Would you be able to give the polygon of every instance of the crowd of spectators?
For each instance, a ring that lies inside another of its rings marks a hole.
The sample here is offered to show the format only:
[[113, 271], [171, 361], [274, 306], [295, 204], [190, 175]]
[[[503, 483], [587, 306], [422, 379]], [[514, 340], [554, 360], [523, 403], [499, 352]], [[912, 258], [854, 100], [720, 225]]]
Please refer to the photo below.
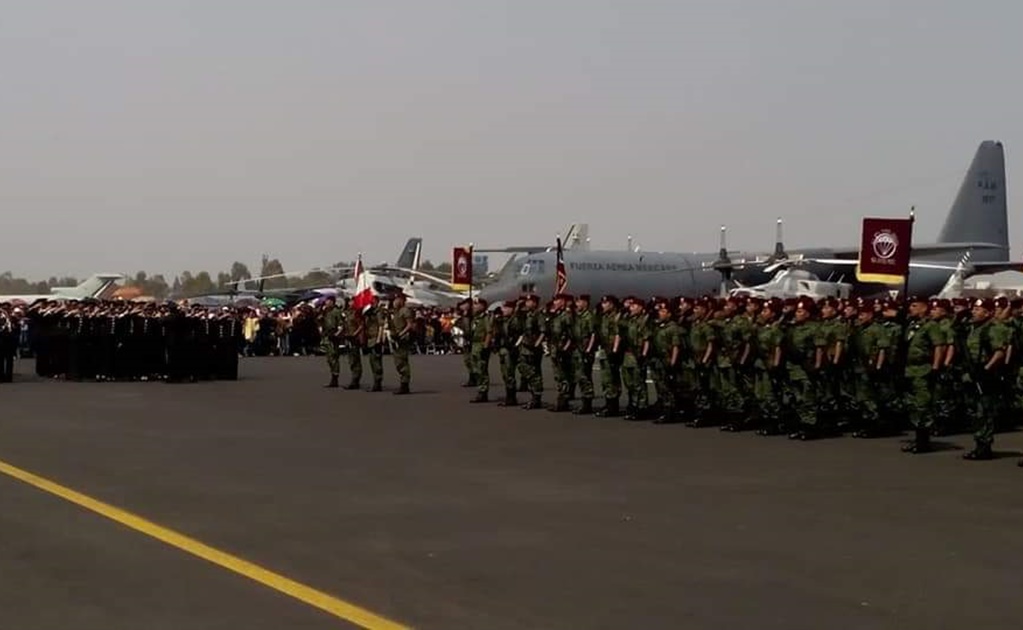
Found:
[[[322, 353], [319, 323], [319, 308], [309, 303], [301, 303], [290, 308], [282, 307], [259, 307], [245, 310], [243, 319], [243, 356], [302, 356]], [[460, 352], [458, 332], [454, 325], [456, 318], [454, 309], [414, 307], [418, 322], [414, 351], [421, 354], [450, 354]]]

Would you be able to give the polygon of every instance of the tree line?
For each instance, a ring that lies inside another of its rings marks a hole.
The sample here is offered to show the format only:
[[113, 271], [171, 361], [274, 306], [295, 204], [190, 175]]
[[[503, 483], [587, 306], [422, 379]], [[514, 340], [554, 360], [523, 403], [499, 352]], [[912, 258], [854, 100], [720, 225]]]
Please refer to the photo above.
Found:
[[[241, 292], [312, 288], [332, 285], [342, 278], [350, 276], [356, 262], [339, 262], [326, 269], [317, 269], [288, 275], [279, 259], [263, 256], [258, 274], [252, 274], [247, 264], [236, 261], [226, 270], [213, 273], [206, 271], [184, 271], [169, 280], [162, 274], [149, 275], [145, 270], [125, 275], [122, 286], [134, 288], [142, 295], [162, 300], [194, 297], [202, 295], [229, 292], [236, 289]], [[66, 276], [37, 280], [15, 277], [10, 271], [0, 273], [0, 295], [46, 295], [55, 287], [72, 287], [78, 285], [84, 278]], [[429, 261], [423, 261], [420, 266], [422, 271], [443, 276], [452, 272], [450, 263], [435, 265]]]

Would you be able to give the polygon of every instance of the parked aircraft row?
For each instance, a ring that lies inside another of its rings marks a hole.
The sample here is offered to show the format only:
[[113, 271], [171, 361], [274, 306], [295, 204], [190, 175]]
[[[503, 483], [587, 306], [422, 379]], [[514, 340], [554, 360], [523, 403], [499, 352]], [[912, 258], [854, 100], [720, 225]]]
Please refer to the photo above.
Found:
[[53, 287], [47, 294], [21, 295], [8, 295], [0, 296], [0, 303], [21, 302], [30, 303], [40, 300], [50, 300], [54, 301], [69, 300], [78, 300], [90, 298], [98, 298], [102, 296], [116, 283], [124, 279], [122, 274], [94, 274], [86, 279], [76, 286], [72, 287]]
[[[786, 252], [779, 236], [773, 255], [727, 251], [723, 231], [720, 251], [695, 254], [629, 251], [564, 251], [563, 258], [567, 273], [569, 292], [596, 295], [707, 295], [737, 288], [736, 282], [747, 287], [769, 284], [782, 267], [799, 267], [804, 275], [775, 277], [776, 284], [791, 279], [801, 282], [840, 278], [858, 295], [887, 296], [903, 287], [861, 282], [854, 279], [860, 245], [836, 248], [817, 247]], [[966, 277], [1022, 268], [1021, 263], [1009, 260], [1008, 221], [1003, 143], [989, 140], [980, 144], [935, 243], [913, 245], [908, 289], [911, 294], [933, 295], [941, 291], [962, 261], [969, 257], [960, 274]], [[497, 280], [482, 289], [480, 295], [491, 303], [511, 299], [525, 292], [534, 292], [547, 299], [553, 295], [556, 283], [557, 252], [546, 251], [527, 255], [514, 267], [506, 268]]]

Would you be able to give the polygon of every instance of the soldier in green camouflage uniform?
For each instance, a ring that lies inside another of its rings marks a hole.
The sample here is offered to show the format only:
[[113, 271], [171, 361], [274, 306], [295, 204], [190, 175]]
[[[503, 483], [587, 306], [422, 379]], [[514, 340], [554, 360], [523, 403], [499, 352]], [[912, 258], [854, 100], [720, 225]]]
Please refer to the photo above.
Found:
[[322, 342], [330, 375], [330, 382], [324, 387], [335, 388], [339, 387], [340, 359], [339, 345], [344, 333], [344, 311], [337, 307], [335, 298], [331, 296], [325, 300], [321, 324], [321, 334]]
[[798, 301], [795, 308], [793, 323], [787, 328], [783, 349], [787, 370], [789, 414], [794, 415], [799, 425], [789, 435], [790, 439], [808, 440], [818, 437], [821, 433], [818, 416], [819, 400], [819, 373], [816, 368], [819, 349], [823, 349], [825, 341], [820, 333], [818, 323], [812, 319], [816, 309], [815, 303], [807, 297]]
[[357, 311], [353, 304], [347, 304], [345, 310], [345, 337], [348, 347], [348, 356], [351, 379], [345, 390], [359, 390], [363, 371], [362, 355], [366, 340], [366, 335], [363, 314]]
[[693, 304], [693, 314], [689, 331], [688, 346], [689, 359], [693, 364], [694, 386], [691, 404], [689, 426], [694, 427], [707, 426], [712, 423], [711, 413], [713, 404], [712, 393], [713, 367], [715, 362], [718, 342], [717, 331], [709, 319], [713, 303], [713, 298], [702, 298]]
[[647, 413], [648, 401], [647, 384], [643, 369], [647, 361], [649, 349], [650, 329], [644, 302], [635, 297], [626, 299], [627, 316], [620, 321], [619, 334], [619, 345], [616, 350], [622, 352], [622, 379], [627, 397], [626, 420], [642, 420]]
[[576, 297], [576, 309], [573, 326], [573, 344], [574, 348], [573, 369], [581, 399], [581, 406], [573, 413], [580, 414], [592, 414], [594, 396], [593, 369], [597, 347], [597, 324], [596, 315], [590, 305], [590, 296], [585, 294]]
[[682, 345], [680, 326], [675, 322], [671, 301], [666, 298], [655, 300], [654, 306], [656, 318], [651, 338], [650, 351], [650, 369], [661, 413], [654, 423], [660, 424], [676, 422], [678, 418], [677, 377], [680, 364]]
[[930, 317], [948, 343], [942, 361], [942, 366], [934, 382], [932, 391], [933, 396], [934, 421], [930, 429], [933, 436], [946, 435], [950, 432], [957, 405], [957, 391], [955, 385], [957, 374], [955, 369], [954, 358], [957, 342], [957, 333], [951, 313], [951, 303], [945, 299], [937, 299], [930, 302]]
[[724, 301], [717, 320], [719, 343], [716, 366], [717, 372], [717, 400], [716, 411], [720, 418], [723, 430], [736, 430], [744, 424], [748, 410], [746, 399], [749, 390], [748, 377], [745, 371], [750, 354], [753, 331], [752, 320], [739, 311], [741, 304], [740, 300], [733, 297]]
[[993, 402], [1002, 393], [998, 382], [1000, 377], [999, 371], [1003, 363], [1011, 341], [1011, 333], [1008, 328], [992, 319], [995, 308], [992, 300], [978, 299], [973, 304], [971, 321], [968, 329], [963, 356], [965, 368], [966, 393], [971, 396], [967, 411], [974, 432], [975, 448], [963, 456], [968, 460], [988, 460], [993, 458], [992, 446], [994, 438], [996, 418]]
[[463, 387], [476, 387], [478, 384], [478, 375], [475, 371], [475, 366], [471, 351], [473, 314], [472, 313], [472, 300], [466, 298], [457, 304], [458, 316], [453, 325], [462, 331], [463, 339], [462, 354], [463, 352], [463, 362], [467, 375], [467, 380], [463, 383]]
[[952, 340], [936, 322], [928, 317], [929, 301], [924, 298], [910, 298], [905, 341], [906, 352], [904, 373], [905, 381], [904, 394], [906, 398], [904, 405], [908, 413], [908, 419], [915, 432], [914, 440], [903, 448], [904, 452], [921, 453], [930, 452], [931, 427], [934, 421], [933, 389], [943, 368], [947, 350]]
[[574, 380], [573, 364], [575, 349], [573, 336], [574, 326], [573, 300], [571, 296], [560, 294], [554, 297], [548, 320], [548, 332], [547, 339], [552, 368], [557, 394], [556, 403], [549, 409], [555, 412], [570, 412], [569, 402], [572, 384]]
[[502, 306], [500, 314], [493, 324], [495, 339], [500, 365], [502, 379], [505, 389], [505, 398], [498, 406], [510, 407], [518, 405], [517, 396], [517, 385], [518, 349], [517, 342], [521, 334], [520, 319], [517, 312], [518, 306], [517, 301], [506, 301]]
[[597, 323], [597, 336], [602, 355], [599, 362], [601, 374], [601, 383], [602, 393], [605, 403], [603, 408], [594, 413], [599, 417], [616, 417], [620, 412], [620, 400], [622, 388], [621, 377], [621, 366], [622, 356], [617, 349], [619, 345], [617, 341], [620, 329], [621, 306], [617, 297], [608, 295], [602, 298], [600, 305], [601, 313]]
[[858, 313], [857, 324], [851, 335], [849, 352], [855, 390], [855, 431], [852, 437], [863, 438], [873, 438], [890, 434], [893, 429], [887, 422], [890, 418], [883, 411], [881, 394], [885, 389], [879, 384], [890, 379], [889, 360], [893, 360], [895, 347], [892, 336], [876, 316], [876, 300], [860, 300], [857, 309]]
[[[373, 304], [365, 313], [362, 318], [365, 334], [365, 341], [361, 352], [367, 357], [371, 373], [373, 377], [373, 384], [368, 391], [373, 392], [381, 392], [384, 373], [383, 364], [383, 358], [385, 346], [385, 323], [383, 314], [380, 310], [378, 300], [374, 297]], [[357, 348], [352, 352], [358, 352]]]
[[542, 409], [543, 378], [541, 365], [543, 354], [544, 331], [542, 315], [538, 309], [539, 299], [535, 294], [525, 295], [525, 304], [519, 315], [520, 323], [520, 335], [517, 345], [519, 352], [519, 358], [518, 365], [520, 377], [527, 385], [531, 394], [531, 400], [522, 407], [528, 410]]
[[1017, 375], [1017, 366], [1020, 362], [1018, 356], [1020, 349], [1015, 344], [1017, 337], [1017, 327], [1013, 318], [1011, 302], [1005, 296], [994, 299], [994, 311], [993, 322], [1003, 329], [1008, 339], [1007, 344], [1006, 354], [997, 371], [998, 375], [997, 382], [999, 395], [993, 400], [996, 426], [996, 431], [1003, 431], [1013, 428], [1013, 423], [1012, 413], [1014, 409], [1015, 387], [1015, 382]]
[[785, 370], [783, 362], [783, 345], [785, 333], [781, 318], [782, 300], [772, 299], [762, 305], [755, 331], [755, 379], [754, 388], [756, 400], [756, 414], [753, 420], [759, 427], [758, 434], [763, 435], [776, 435], [781, 432], [782, 417], [785, 388]]
[[819, 405], [819, 411], [825, 416], [831, 418], [833, 423], [837, 424], [838, 417], [843, 408], [841, 384], [843, 379], [844, 357], [845, 347], [848, 341], [849, 333], [846, 320], [839, 313], [840, 301], [834, 298], [828, 298], [821, 301], [820, 308], [821, 319], [818, 325], [825, 344], [819, 353], [816, 363], [821, 375], [821, 387]]
[[406, 395], [410, 393], [411, 368], [410, 363], [410, 356], [413, 343], [414, 316], [411, 310], [406, 304], [406, 296], [402, 293], [397, 293], [392, 298], [392, 305], [389, 324], [392, 346], [392, 356], [396, 371], [399, 377], [399, 389], [393, 393], [397, 395]]
[[473, 305], [472, 337], [471, 342], [471, 354], [473, 365], [473, 374], [475, 374], [478, 385], [477, 395], [472, 399], [473, 403], [488, 403], [490, 383], [489, 368], [493, 337], [493, 321], [487, 311], [488, 303], [484, 300], [476, 298]]

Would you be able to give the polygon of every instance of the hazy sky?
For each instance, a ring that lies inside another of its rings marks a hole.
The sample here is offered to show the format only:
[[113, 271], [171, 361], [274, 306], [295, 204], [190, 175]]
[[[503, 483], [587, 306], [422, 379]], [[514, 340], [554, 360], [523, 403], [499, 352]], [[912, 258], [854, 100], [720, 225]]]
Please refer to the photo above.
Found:
[[[593, 248], [624, 248], [628, 233], [646, 250], [715, 251], [719, 223], [727, 223], [732, 247], [772, 249], [774, 217], [785, 216], [787, 245], [856, 245], [860, 216], [900, 214], [918, 205], [918, 240], [934, 238], [978, 143], [990, 138], [1006, 142], [1011, 231], [1023, 225], [1023, 90], [1017, 66], [1023, 58], [1023, 3], [868, 0], [515, 1], [205, 0], [7, 2], [0, 25], [0, 255], [0, 268], [35, 277], [66, 273], [224, 269], [237, 258], [257, 267], [261, 252], [280, 257], [289, 271], [351, 258], [360, 250], [370, 262], [394, 259], [408, 235], [424, 236], [427, 258], [446, 260], [453, 242], [504, 245], [549, 242], [571, 222], [589, 222]], [[1014, 256], [1020, 255], [1023, 239], [1013, 238]]]

